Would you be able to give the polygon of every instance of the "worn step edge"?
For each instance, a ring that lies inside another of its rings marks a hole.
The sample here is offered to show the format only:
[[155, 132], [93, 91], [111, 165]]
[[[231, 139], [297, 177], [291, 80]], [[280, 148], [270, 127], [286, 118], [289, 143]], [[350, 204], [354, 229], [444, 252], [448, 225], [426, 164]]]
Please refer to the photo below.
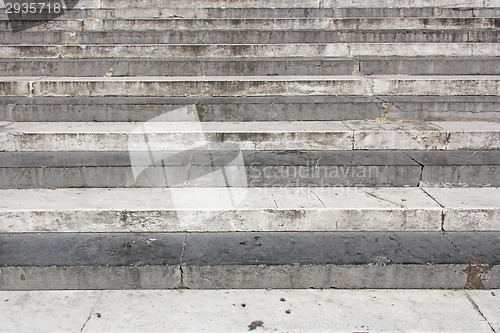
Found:
[[146, 44], [122, 45], [118, 44], [94, 45], [41, 45], [25, 44], [0, 46], [0, 59], [20, 58], [21, 56], [26, 59], [41, 58], [54, 58], [58, 59], [69, 58], [89, 59], [110, 58], [175, 58], [240, 58], [289, 57], [307, 58], [314, 57], [335, 57], [339, 58], [395, 56], [400, 57], [425, 57], [432, 56], [455, 57], [491, 57], [500, 56], [500, 45], [496, 43], [323, 43], [321, 44], [186, 44]]
[[333, 75], [331, 76], [212, 76], [202, 77], [196, 76], [156, 77], [151, 76], [131, 77], [0, 77], [1, 97], [112, 97], [139, 96], [158, 97], [180, 97], [195, 96], [199, 97], [276, 96], [344, 95], [373, 96], [410, 96], [419, 95], [434, 96], [438, 95], [455, 96], [500, 96], [500, 75], [456, 75], [450, 76], [426, 75], [374, 75], [370, 76], [350, 75]]
[[296, 231], [438, 231], [500, 231], [500, 205], [498, 188], [421, 188], [391, 187], [383, 188], [321, 187], [314, 186], [307, 188], [292, 187], [254, 188], [164, 188], [106, 189], [96, 188], [74, 189], [32, 189], [0, 190], [3, 200], [0, 206], [0, 233], [99, 232], [173, 232]]
[[[500, 186], [500, 151], [421, 151], [413, 152], [393, 151], [351, 151], [280, 152], [242, 151], [227, 151], [183, 151], [177, 152], [165, 152], [162, 161], [151, 162], [148, 152], [136, 159], [128, 152], [50, 152], [0, 153], [0, 189], [63, 188], [97, 188], [216, 187], [223, 186], [234, 187], [245, 186], [252, 187], [373, 186], [377, 187], [390, 186], [398, 187], [407, 186]], [[237, 172], [242, 178], [229, 184], [213, 174], [223, 169], [228, 173]], [[146, 168], [139, 176], [133, 172], [136, 167]], [[240, 165], [230, 165], [235, 158], [240, 158]], [[142, 163], [141, 165], [132, 165], [132, 161]], [[138, 151], [135, 156], [141, 156]]]
[[421, 58], [394, 58], [363, 58], [359, 59], [345, 58], [261, 58], [239, 59], [125, 59], [121, 60], [113, 59], [13, 59], [5, 60], [0, 58], [0, 70], [4, 76], [50, 76], [85, 77], [158, 76], [214, 76], [233, 75], [248, 76], [271, 75], [350, 75], [354, 73], [382, 75], [400, 74], [413, 75], [500, 75], [500, 58], [490, 57], [451, 58], [445, 57]]
[[[254, 288], [426, 288], [452, 289], [465, 288], [471, 289], [499, 288], [498, 255], [491, 255], [491, 249], [498, 249], [500, 233], [423, 233], [288, 233], [132, 234], [60, 234], [0, 235], [3, 251], [0, 256], [1, 290], [84, 289], [170, 289], [179, 288], [202, 289]], [[474, 246], [474, 242], [483, 242], [482, 246]]]
[[126, 151], [221, 150], [370, 150], [500, 150], [500, 122], [400, 122], [378, 121], [311, 121], [307, 122], [169, 122], [124, 123], [0, 123], [0, 151], [8, 152], [39, 151]]
[[19, 20], [0, 20], [0, 31], [22, 30], [37, 31], [65, 31], [69, 32], [86, 31], [146, 31], [169, 30], [178, 31], [201, 30], [207, 31], [222, 30], [257, 30], [264, 31], [283, 30], [325, 30], [330, 31], [353, 30], [432, 30], [497, 29], [496, 18], [466, 18], [414, 18], [410, 17], [400, 18], [389, 18], [287, 18], [283, 19], [277, 18], [270, 19], [262, 18], [239, 18], [235, 19], [215, 18], [206, 19], [188, 18], [164, 19], [107, 19], [59, 20], [48, 21], [34, 26], [33, 21]]

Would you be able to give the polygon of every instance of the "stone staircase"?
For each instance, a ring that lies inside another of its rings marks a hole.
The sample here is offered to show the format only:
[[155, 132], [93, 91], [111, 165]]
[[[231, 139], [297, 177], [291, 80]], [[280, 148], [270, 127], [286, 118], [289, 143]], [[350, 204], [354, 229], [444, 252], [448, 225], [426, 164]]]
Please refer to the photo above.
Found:
[[397, 0], [375, 1], [313, 0], [162, 1], [75, 0], [62, 2], [67, 8], [62, 13], [10, 14], [0, 9], [0, 290], [117, 289], [332, 288], [500, 288], [500, 8], [499, 0]]

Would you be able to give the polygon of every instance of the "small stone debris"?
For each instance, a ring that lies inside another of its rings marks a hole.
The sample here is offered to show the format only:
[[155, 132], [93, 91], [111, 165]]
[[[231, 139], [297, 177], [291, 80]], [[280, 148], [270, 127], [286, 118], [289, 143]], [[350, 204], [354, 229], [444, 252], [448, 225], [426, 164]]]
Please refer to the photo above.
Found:
[[243, 307], [246, 307], [246, 304], [244, 303], [240, 305]]
[[287, 314], [291, 314], [291, 309], [290, 311], [289, 309], [284, 312]]
[[285, 302], [287, 300], [284, 298], [280, 298], [281, 303], [282, 302]]
[[253, 321], [249, 326], [248, 324], [249, 330], [250, 331], [254, 330], [258, 327], [263, 327], [263, 321], [257, 320], [255, 321]]
[[96, 313], [96, 316], [99, 318], [103, 317], [102, 316], [102, 314], [100, 313]]

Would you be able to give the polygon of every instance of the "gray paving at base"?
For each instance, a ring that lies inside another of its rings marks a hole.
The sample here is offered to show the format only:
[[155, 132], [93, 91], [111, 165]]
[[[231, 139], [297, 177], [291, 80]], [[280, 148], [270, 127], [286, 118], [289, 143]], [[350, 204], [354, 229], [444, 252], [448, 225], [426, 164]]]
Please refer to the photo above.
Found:
[[[159, 44], [266, 44], [289, 43], [354, 43], [487, 43], [497, 43], [500, 33], [495, 30], [417, 30], [393, 30], [341, 31], [322, 31], [308, 30], [300, 31], [293, 30], [285, 31], [243, 31], [229, 30], [225, 31], [194, 30], [190, 31], [142, 31], [122, 31], [104, 32], [90, 31], [69, 33], [62, 31], [24, 31], [15, 33], [8, 31], [0, 31], [0, 39], [5, 46], [10, 45], [31, 44], [36, 45], [59, 44]], [[18, 34], [22, 34], [21, 38]]]
[[[82, 289], [111, 288], [115, 289], [138, 288], [170, 288], [181, 285], [194, 289], [239, 288], [464, 288], [467, 277], [464, 271], [469, 265], [463, 254], [472, 253], [477, 259], [491, 259], [491, 252], [499, 251], [498, 233], [452, 233], [445, 234], [424, 232], [414, 233], [309, 233], [219, 233], [197, 234], [165, 234], [22, 234], [0, 235], [1, 242], [0, 263], [2, 274], [2, 290], [42, 289]], [[488, 288], [498, 288], [498, 271], [491, 270], [488, 274]], [[110, 277], [121, 271], [119, 282], [112, 284]], [[483, 242], [472, 251], [470, 243]], [[175, 274], [180, 262], [183, 269]]]
[[[145, 332], [247, 332], [252, 325], [256, 327], [255, 331], [272, 330], [279, 332], [351, 332], [380, 331], [455, 332], [459, 330], [466, 332], [491, 332], [490, 325], [497, 329], [500, 318], [498, 307], [498, 290], [466, 292], [462, 290], [279, 290], [168, 290], [84, 291], [32, 291], [22, 292], [0, 291], [0, 317], [5, 331], [78, 332]], [[474, 307], [471, 298], [478, 307]]]

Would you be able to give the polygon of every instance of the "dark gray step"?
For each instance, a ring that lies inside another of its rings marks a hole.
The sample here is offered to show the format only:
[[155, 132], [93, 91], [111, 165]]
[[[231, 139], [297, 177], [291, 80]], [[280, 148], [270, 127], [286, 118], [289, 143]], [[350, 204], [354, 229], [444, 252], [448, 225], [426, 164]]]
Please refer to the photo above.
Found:
[[374, 232], [328, 233], [301, 232], [297, 233], [213, 233], [191, 234], [178, 233], [118, 234], [0, 234], [0, 289], [5, 290], [84, 289], [168, 289], [179, 288], [202, 289], [250, 288], [426, 288], [471, 289], [496, 288], [500, 286], [499, 264], [500, 236], [499, 232], [437, 233], [426, 232], [406, 233]]
[[499, 20], [494, 18], [390, 18], [383, 18], [259, 18], [170, 18], [164, 19], [160, 18], [150, 19], [107, 19], [59, 20], [49, 20], [45, 22], [41, 22], [36, 26], [32, 25], [37, 21], [29, 20], [0, 20], [0, 30], [15, 31], [30, 29], [30, 31], [62, 31], [66, 32], [89, 31], [101, 32], [106, 31], [175, 31], [208, 30], [248, 30], [267, 31], [310, 30], [345, 31], [353, 30], [357, 31], [382, 30], [386, 29], [395, 30], [463, 30], [494, 29], [499, 27]]
[[146, 121], [161, 115], [168, 111], [196, 103], [201, 111], [199, 115], [201, 121], [235, 121], [336, 120], [375, 119], [379, 117], [387, 117], [387, 119], [430, 120], [460, 120], [464, 119], [485, 120], [500, 119], [500, 97], [490, 96], [391, 96], [370, 97], [354, 96], [313, 96], [291, 97], [249, 97], [227, 98], [176, 98], [172, 97], [144, 98], [39, 98], [0, 98], [0, 121], [23, 122], [64, 122], [87, 121], [122, 122], [130, 120], [141, 122]]
[[437, 43], [494, 43], [499, 41], [500, 30], [381, 30], [347, 31], [327, 31], [307, 30], [299, 31], [293, 30], [283, 31], [227, 30], [200, 30], [198, 31], [123, 31], [101, 32], [93, 31], [89, 32], [37, 31], [26, 31], [14, 33], [7, 31], [0, 31], [0, 39], [3, 45], [33, 44], [37, 45], [46, 44], [59, 45], [88, 44], [92, 45], [99, 44], [267, 44], [290, 43]]
[[468, 58], [442, 58], [367, 58], [355, 59], [337, 58], [309, 59], [285, 58], [217, 59], [126, 59], [121, 60], [113, 59], [18, 59], [0, 60], [0, 73], [5, 76], [69, 76], [73, 77], [108, 76], [205, 76], [264, 75], [350, 75], [356, 72], [364, 74], [459, 75], [500, 75], [500, 58], [486, 58], [482, 57]]
[[[148, 153], [134, 152], [132, 158], [128, 152], [44, 152], [0, 153], [0, 188], [8, 189], [25, 188], [111, 188], [122, 187], [129, 188], [152, 187], [217, 187], [221, 185], [217, 173], [225, 170], [229, 173], [238, 170], [242, 175], [238, 181], [226, 186], [272, 187], [283, 186], [307, 187], [344, 186], [400, 187], [407, 186], [500, 186], [500, 151], [443, 151], [413, 152], [391, 151], [295, 151], [284, 152], [270, 151], [265, 152], [243, 151], [240, 165], [233, 164], [241, 151], [185, 151], [181, 152], [163, 152], [161, 161], [152, 162]], [[142, 174], [134, 176], [134, 168], [140, 169]]]
[[[273, 8], [228, 8], [224, 9], [218, 8], [202, 8], [194, 10], [183, 8], [136, 8], [132, 10], [124, 8], [120, 9], [79, 9], [65, 10], [64, 14], [60, 16], [54, 15], [46, 10], [35, 15], [27, 13], [22, 13], [9, 16], [16, 19], [31, 20], [70, 19], [103, 18], [124, 18], [189, 17], [212, 18], [335, 18], [358, 17], [470, 17], [500, 17], [500, 8], [438, 8], [428, 7], [426, 8]], [[9, 15], [1, 10], [0, 19], [8, 19]]]

